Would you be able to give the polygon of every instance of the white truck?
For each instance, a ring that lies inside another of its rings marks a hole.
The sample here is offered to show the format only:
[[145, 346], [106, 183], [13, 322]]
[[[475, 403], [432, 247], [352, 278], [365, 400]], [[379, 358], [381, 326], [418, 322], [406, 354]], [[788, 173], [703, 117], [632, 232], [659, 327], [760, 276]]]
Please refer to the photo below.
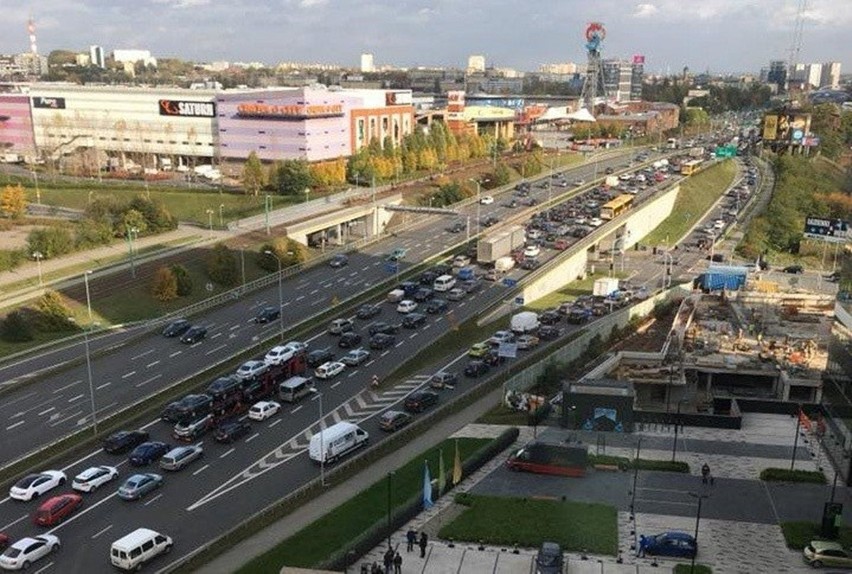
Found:
[[526, 238], [524, 226], [516, 225], [507, 229], [501, 230], [490, 236], [480, 239], [477, 244], [477, 262], [484, 265], [495, 262], [499, 258], [509, 255], [513, 250], [524, 245]]
[[522, 334], [532, 332], [539, 328], [540, 324], [537, 313], [530, 311], [523, 311], [512, 316], [510, 324], [510, 329], [517, 334]]
[[619, 282], [617, 278], [609, 278], [601, 278], [594, 281], [593, 288], [593, 296], [599, 296], [606, 297], [618, 290]]
[[358, 426], [347, 421], [341, 421], [312, 436], [310, 441], [309, 450], [310, 459], [316, 462], [330, 463], [347, 454], [367, 444], [370, 435]]
[[619, 176], [611, 175], [606, 177], [605, 181], [605, 185], [609, 187], [618, 187], [620, 181], [618, 177]]
[[494, 268], [497, 272], [502, 273], [506, 273], [514, 268], [515, 264], [515, 260], [511, 257], [501, 257], [494, 261]]

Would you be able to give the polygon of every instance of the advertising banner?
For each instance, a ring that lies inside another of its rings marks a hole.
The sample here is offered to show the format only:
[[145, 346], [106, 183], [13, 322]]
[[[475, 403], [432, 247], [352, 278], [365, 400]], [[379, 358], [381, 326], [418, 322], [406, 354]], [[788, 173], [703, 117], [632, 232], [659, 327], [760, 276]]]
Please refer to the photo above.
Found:
[[34, 108], [49, 109], [66, 109], [66, 103], [65, 98], [57, 97], [32, 97], [32, 104]]
[[344, 115], [343, 104], [305, 105], [300, 104], [288, 105], [277, 105], [257, 103], [244, 103], [238, 105], [237, 115], [241, 117], [280, 119], [302, 119], [328, 117], [339, 117]]
[[193, 117], [212, 118], [216, 116], [215, 103], [211, 102], [177, 101], [179, 100], [159, 100], [159, 114], [166, 116]]
[[779, 116], [774, 114], [768, 114], [764, 116], [763, 133], [763, 139], [766, 141], [772, 141], [776, 140]]
[[633, 64], [644, 64], [645, 62], [645, 56], [643, 55], [638, 55], [638, 54], [633, 56]]
[[822, 240], [827, 242], [842, 243], [850, 240], [848, 222], [838, 219], [830, 219], [818, 217], [807, 217], [805, 225], [804, 235], [809, 238]]
[[410, 91], [401, 91], [397, 92], [386, 92], [386, 105], [390, 106], [395, 105], [412, 105], [412, 95]]

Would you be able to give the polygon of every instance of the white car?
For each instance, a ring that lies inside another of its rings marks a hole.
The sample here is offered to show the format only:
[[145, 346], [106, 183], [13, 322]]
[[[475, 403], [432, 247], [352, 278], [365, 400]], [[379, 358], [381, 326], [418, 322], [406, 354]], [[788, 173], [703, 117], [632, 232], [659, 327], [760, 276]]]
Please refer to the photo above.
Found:
[[0, 567], [6, 570], [15, 570], [28, 569], [33, 562], [35, 562], [51, 553], [59, 550], [61, 545], [58, 537], [50, 534], [44, 534], [33, 537], [27, 537], [17, 541], [6, 549], [0, 557]]
[[341, 357], [341, 362], [348, 366], [357, 366], [369, 359], [370, 353], [368, 350], [361, 348], [350, 350], [345, 356]]
[[510, 331], [503, 330], [495, 332], [493, 336], [489, 338], [488, 343], [494, 345], [498, 345], [502, 343], [513, 343], [515, 340], [515, 335]]
[[529, 245], [524, 250], [524, 257], [537, 257], [541, 252], [541, 248], [537, 245]]
[[485, 205], [489, 205], [494, 203], [494, 199], [493, 197], [489, 195], [485, 195], [480, 198], [480, 204]]
[[720, 230], [724, 228], [725, 226], [725, 221], [722, 219], [716, 219], [713, 223], [713, 227], [716, 229]]
[[284, 346], [292, 349], [295, 353], [305, 352], [308, 348], [308, 344], [304, 342], [296, 341], [291, 341], [284, 345]]
[[264, 362], [268, 365], [278, 365], [284, 363], [294, 356], [295, 352], [293, 348], [285, 345], [280, 345], [272, 348], [264, 357]]
[[254, 404], [250, 409], [248, 413], [248, 418], [257, 421], [262, 421], [277, 414], [280, 410], [281, 406], [279, 403], [272, 401], [262, 401]]
[[603, 220], [598, 217], [593, 217], [593, 218], [589, 220], [588, 224], [597, 227], [603, 224], [604, 222]]
[[345, 369], [345, 365], [343, 363], [335, 361], [330, 361], [321, 365], [315, 370], [314, 375], [319, 379], [330, 379], [338, 375]]
[[73, 479], [72, 486], [73, 489], [81, 492], [92, 492], [102, 485], [105, 484], [118, 477], [118, 472], [117, 468], [109, 466], [95, 466], [87, 469], [79, 474]]
[[10, 490], [10, 497], [14, 499], [27, 501], [39, 496], [52, 489], [65, 483], [67, 477], [62, 471], [48, 470], [40, 473], [28, 475], [16, 483]]
[[260, 376], [268, 370], [269, 366], [265, 361], [251, 360], [242, 364], [235, 373], [238, 379], [243, 380], [248, 380]]
[[416, 309], [418, 305], [416, 301], [410, 300], [401, 300], [397, 307], [397, 312], [404, 314], [410, 313]]
[[517, 344], [519, 350], [524, 350], [530, 349], [536, 346], [540, 343], [540, 339], [536, 336], [527, 334], [520, 336], [517, 340]]
[[453, 267], [459, 268], [467, 266], [470, 264], [470, 257], [463, 255], [458, 255], [454, 257], [452, 263]]

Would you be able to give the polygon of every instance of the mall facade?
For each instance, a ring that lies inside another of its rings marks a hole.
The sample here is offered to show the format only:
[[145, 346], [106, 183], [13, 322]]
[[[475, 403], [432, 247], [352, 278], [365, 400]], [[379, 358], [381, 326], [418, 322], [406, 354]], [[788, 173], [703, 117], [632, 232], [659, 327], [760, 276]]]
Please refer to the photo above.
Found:
[[244, 160], [254, 150], [262, 160], [295, 159], [318, 161], [349, 156], [375, 138], [382, 142], [388, 137], [397, 144], [412, 131], [415, 121], [410, 90], [357, 90], [315, 87], [215, 91], [166, 88], [97, 87], [56, 84], [17, 85], [15, 93], [0, 93], [0, 153], [7, 157], [19, 156], [26, 161], [55, 160], [82, 151], [94, 150], [114, 161], [130, 159], [146, 167], [226, 162], [230, 160]]

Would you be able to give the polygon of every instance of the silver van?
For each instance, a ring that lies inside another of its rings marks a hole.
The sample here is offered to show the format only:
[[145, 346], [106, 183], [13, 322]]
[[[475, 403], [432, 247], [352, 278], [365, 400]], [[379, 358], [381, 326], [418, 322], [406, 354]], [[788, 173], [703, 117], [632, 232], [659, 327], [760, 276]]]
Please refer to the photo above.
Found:
[[203, 456], [203, 450], [201, 446], [195, 445], [188, 445], [186, 446], [180, 446], [173, 449], [166, 453], [160, 460], [160, 467], [165, 470], [174, 471], [178, 471]]
[[279, 385], [279, 390], [278, 394], [281, 401], [292, 403], [298, 402], [302, 398], [312, 392], [312, 384], [310, 379], [298, 376], [294, 376], [286, 380]]

